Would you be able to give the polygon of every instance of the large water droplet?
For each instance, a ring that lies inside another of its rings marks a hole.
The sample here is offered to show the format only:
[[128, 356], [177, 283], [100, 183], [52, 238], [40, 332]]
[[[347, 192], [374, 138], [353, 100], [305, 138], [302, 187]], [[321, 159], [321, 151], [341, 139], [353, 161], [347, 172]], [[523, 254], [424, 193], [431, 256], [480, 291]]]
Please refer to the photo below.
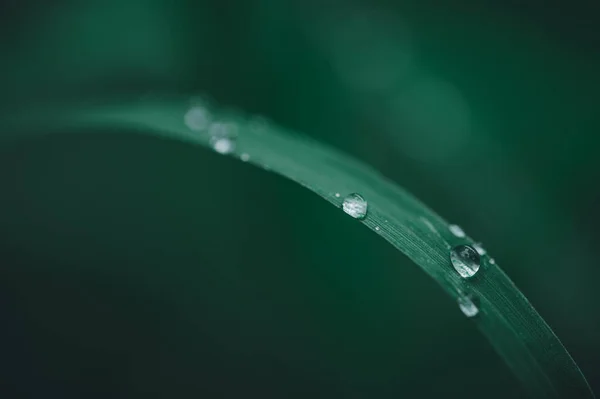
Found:
[[192, 130], [197, 131], [201, 131], [207, 128], [210, 124], [212, 118], [210, 112], [205, 108], [201, 106], [192, 106], [186, 113], [184, 119], [186, 126]]
[[365, 219], [367, 212], [367, 201], [360, 195], [356, 193], [352, 193], [345, 197], [343, 201], [343, 211], [354, 218], [359, 219]]
[[448, 226], [448, 227], [451, 233], [455, 236], [459, 238], [463, 238], [465, 237], [465, 233], [461, 227], [457, 225], [453, 224], [451, 225]]
[[228, 138], [213, 138], [211, 141], [211, 145], [213, 149], [217, 152], [221, 154], [227, 154], [232, 153], [235, 149], [235, 141], [231, 140]]
[[470, 318], [475, 316], [479, 313], [479, 309], [473, 296], [469, 294], [461, 294], [457, 301], [460, 309], [465, 316]]
[[470, 246], [466, 245], [460, 245], [453, 248], [450, 253], [450, 259], [452, 264], [458, 273], [464, 278], [468, 278], [474, 276], [480, 268], [480, 257], [476, 250]]

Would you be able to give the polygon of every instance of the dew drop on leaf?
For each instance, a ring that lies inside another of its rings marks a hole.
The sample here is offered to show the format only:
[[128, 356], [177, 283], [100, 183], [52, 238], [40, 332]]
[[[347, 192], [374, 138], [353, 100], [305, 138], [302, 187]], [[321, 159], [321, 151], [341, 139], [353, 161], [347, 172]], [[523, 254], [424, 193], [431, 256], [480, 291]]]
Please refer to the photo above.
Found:
[[453, 224], [448, 226], [451, 233], [455, 236], [459, 238], [463, 238], [465, 237], [465, 233], [461, 227], [457, 225]]
[[450, 259], [453, 266], [458, 273], [464, 278], [468, 278], [474, 276], [478, 271], [480, 267], [480, 257], [476, 250], [472, 247], [467, 245], [460, 245], [453, 248], [450, 252]]
[[242, 153], [240, 157], [240, 158], [243, 162], [247, 162], [250, 158], [250, 155], [246, 153]]
[[469, 318], [476, 316], [479, 312], [479, 309], [475, 301], [473, 296], [469, 294], [461, 294], [457, 301], [460, 309], [465, 316]]
[[211, 140], [211, 145], [213, 149], [217, 152], [221, 154], [228, 154], [234, 151], [235, 149], [235, 143], [234, 141], [229, 139], [230, 138], [214, 138], [212, 139]]
[[367, 201], [360, 195], [356, 193], [352, 193], [344, 198], [342, 207], [344, 212], [356, 219], [365, 219], [367, 212]]

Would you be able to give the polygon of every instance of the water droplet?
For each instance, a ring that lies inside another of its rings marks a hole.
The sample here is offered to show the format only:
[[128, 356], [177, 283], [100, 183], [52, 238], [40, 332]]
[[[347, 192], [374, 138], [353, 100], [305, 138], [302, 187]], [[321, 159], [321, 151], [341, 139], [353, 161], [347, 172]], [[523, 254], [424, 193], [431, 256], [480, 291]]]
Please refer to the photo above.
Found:
[[192, 106], [186, 113], [184, 119], [186, 126], [192, 130], [197, 131], [201, 131], [207, 128], [210, 124], [212, 118], [210, 112], [205, 108], [201, 106]]
[[247, 162], [250, 158], [250, 155], [246, 153], [242, 153], [240, 157], [240, 158], [243, 162]]
[[453, 248], [450, 253], [450, 259], [452, 264], [458, 273], [464, 278], [468, 278], [474, 276], [480, 268], [480, 257], [476, 250], [467, 245], [460, 245]]
[[448, 226], [451, 233], [455, 236], [459, 238], [463, 238], [465, 237], [465, 233], [461, 227], [457, 225], [453, 224]]
[[340, 197], [340, 193], [335, 193], [335, 197], [339, 198]]
[[376, 231], [380, 231], [380, 227], [378, 226], [376, 226], [375, 229]]
[[479, 309], [473, 296], [469, 294], [461, 294], [457, 301], [460, 309], [465, 316], [469, 318], [476, 316], [479, 312]]
[[473, 244], [473, 247], [477, 252], [480, 256], [482, 256], [486, 255], [487, 251], [483, 247], [481, 243], [477, 243]]
[[495, 264], [495, 261], [492, 257], [489, 261], [490, 264]]
[[228, 138], [213, 138], [211, 141], [212, 148], [217, 152], [221, 154], [228, 154], [234, 151], [235, 149], [235, 142], [231, 140]]
[[367, 201], [360, 195], [356, 193], [352, 193], [345, 197], [343, 201], [343, 211], [354, 218], [359, 219], [365, 219], [367, 212]]

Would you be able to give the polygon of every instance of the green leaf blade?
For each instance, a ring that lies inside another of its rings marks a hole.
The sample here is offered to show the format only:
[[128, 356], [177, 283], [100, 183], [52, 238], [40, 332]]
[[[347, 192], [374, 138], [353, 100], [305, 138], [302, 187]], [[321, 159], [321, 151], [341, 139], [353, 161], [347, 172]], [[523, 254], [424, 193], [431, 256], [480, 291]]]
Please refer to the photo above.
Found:
[[[548, 398], [594, 398], [593, 394], [585, 378], [572, 358], [548, 325], [503, 271], [487, 256], [482, 257], [482, 266], [478, 273], [470, 279], [462, 279], [450, 264], [449, 251], [455, 245], [475, 242], [468, 237], [460, 239], [449, 233], [448, 223], [413, 196], [371, 168], [332, 148], [274, 126], [259, 124], [238, 117], [233, 119], [240, 129], [235, 152], [231, 156], [239, 158], [242, 153], [250, 155], [247, 162], [279, 174], [304, 186], [340, 209], [344, 195], [355, 192], [361, 194], [369, 203], [367, 218], [362, 223], [406, 255], [432, 277], [453, 300], [457, 300], [460, 293], [468, 291], [480, 299], [480, 311], [474, 322], [532, 396]], [[72, 110], [66, 113], [56, 112], [34, 120], [44, 120], [46, 125], [77, 130], [104, 127], [133, 129], [210, 148], [209, 135], [192, 131], [184, 124], [184, 116], [189, 104], [181, 99], [167, 102], [153, 102], [88, 109]]]

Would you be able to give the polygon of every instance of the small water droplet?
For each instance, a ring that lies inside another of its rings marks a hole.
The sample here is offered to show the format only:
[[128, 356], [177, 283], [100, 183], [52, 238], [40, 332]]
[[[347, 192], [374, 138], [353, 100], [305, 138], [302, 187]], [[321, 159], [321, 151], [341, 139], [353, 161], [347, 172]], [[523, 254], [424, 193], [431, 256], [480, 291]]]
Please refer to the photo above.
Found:
[[477, 252], [480, 256], [482, 256], [486, 255], [487, 251], [485, 249], [482, 245], [481, 243], [475, 243], [474, 245], [473, 243], [473, 247]]
[[340, 193], [335, 193], [335, 197], [339, 198], [340, 197]]
[[459, 245], [450, 250], [450, 259], [452, 264], [458, 273], [464, 278], [468, 278], [474, 276], [480, 268], [480, 257], [476, 250], [467, 245]]
[[360, 195], [356, 193], [352, 193], [345, 197], [343, 201], [343, 211], [354, 218], [359, 219], [365, 219], [367, 212], [367, 201]]
[[495, 261], [492, 257], [489, 261], [490, 264], [495, 264]]
[[235, 149], [235, 142], [231, 140], [228, 138], [213, 138], [211, 141], [212, 148], [217, 152], [221, 154], [228, 154], [234, 151]]
[[477, 302], [473, 296], [469, 294], [460, 294], [457, 301], [460, 309], [465, 316], [469, 318], [476, 316], [479, 312], [479, 308], [476, 303]]
[[465, 237], [465, 233], [461, 227], [457, 225], [453, 224], [448, 226], [451, 233], [455, 236], [459, 238], [463, 238]]
[[240, 157], [240, 158], [243, 162], [247, 162], [250, 158], [250, 155], [247, 153], [242, 153]]
[[186, 113], [184, 117], [184, 121], [187, 127], [192, 130], [197, 131], [201, 131], [207, 128], [210, 124], [212, 118], [210, 112], [205, 108], [201, 106], [192, 106]]
[[376, 226], [375, 229], [376, 231], [380, 231], [380, 227], [378, 226]]

